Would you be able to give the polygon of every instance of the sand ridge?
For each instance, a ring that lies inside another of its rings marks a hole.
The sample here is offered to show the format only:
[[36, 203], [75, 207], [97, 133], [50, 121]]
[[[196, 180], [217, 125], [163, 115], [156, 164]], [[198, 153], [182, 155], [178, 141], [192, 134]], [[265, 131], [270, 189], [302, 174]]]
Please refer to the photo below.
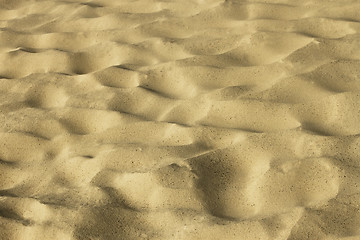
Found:
[[178, 1], [156, 0], [96, 0], [92, 1], [0, 0], [0, 138], [0, 240], [72, 240], [179, 239], [273, 240], [334, 239], [351, 240], [360, 238], [360, 124], [360, 14], [360, 2], [352, 0], [339, 1], [235, 0], [194, 0]]

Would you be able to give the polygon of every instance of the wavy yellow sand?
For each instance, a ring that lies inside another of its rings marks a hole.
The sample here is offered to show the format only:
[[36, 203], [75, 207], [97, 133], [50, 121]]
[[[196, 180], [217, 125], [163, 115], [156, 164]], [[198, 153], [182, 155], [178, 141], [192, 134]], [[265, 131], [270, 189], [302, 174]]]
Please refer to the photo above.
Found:
[[360, 1], [354, 0], [134, 0], [0, 0], [0, 240], [7, 240], [242, 240], [358, 240], [360, 236]]

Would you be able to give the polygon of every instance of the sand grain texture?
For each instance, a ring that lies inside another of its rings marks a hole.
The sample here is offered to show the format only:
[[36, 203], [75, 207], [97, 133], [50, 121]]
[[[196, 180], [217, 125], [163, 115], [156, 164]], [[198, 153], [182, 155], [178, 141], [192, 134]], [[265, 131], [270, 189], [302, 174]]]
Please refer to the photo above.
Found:
[[165, 240], [306, 240], [360, 240], [360, 3], [354, 0], [333, 1], [327, 0], [247, 0], [121, 0], [65, 0], [0, 0], [0, 240], [132, 240], [142, 239]]

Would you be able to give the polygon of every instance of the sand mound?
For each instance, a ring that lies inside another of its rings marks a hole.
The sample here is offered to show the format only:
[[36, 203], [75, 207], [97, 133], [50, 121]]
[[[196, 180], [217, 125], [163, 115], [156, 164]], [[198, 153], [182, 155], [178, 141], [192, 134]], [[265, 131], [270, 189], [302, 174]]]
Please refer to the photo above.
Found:
[[249, 1], [233, 0], [194, 0], [178, 1], [156, 0], [96, 0], [90, 1], [0, 0], [0, 240], [131, 240], [135, 239], [178, 240], [224, 239], [229, 240], [313, 240], [360, 240], [360, 1], [293, 0]]

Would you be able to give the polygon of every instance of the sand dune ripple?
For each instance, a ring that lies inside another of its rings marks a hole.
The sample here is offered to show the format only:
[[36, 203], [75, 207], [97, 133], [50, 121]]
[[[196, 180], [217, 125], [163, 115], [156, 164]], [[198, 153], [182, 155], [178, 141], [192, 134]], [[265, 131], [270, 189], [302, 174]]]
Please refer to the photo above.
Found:
[[233, 0], [189, 0], [183, 1], [151, 0], [94, 0], [90, 1], [0, 0], [0, 239], [7, 240], [102, 240], [149, 239], [304, 240], [354, 240], [360, 238], [360, 2], [352, 0], [339, 1]]

